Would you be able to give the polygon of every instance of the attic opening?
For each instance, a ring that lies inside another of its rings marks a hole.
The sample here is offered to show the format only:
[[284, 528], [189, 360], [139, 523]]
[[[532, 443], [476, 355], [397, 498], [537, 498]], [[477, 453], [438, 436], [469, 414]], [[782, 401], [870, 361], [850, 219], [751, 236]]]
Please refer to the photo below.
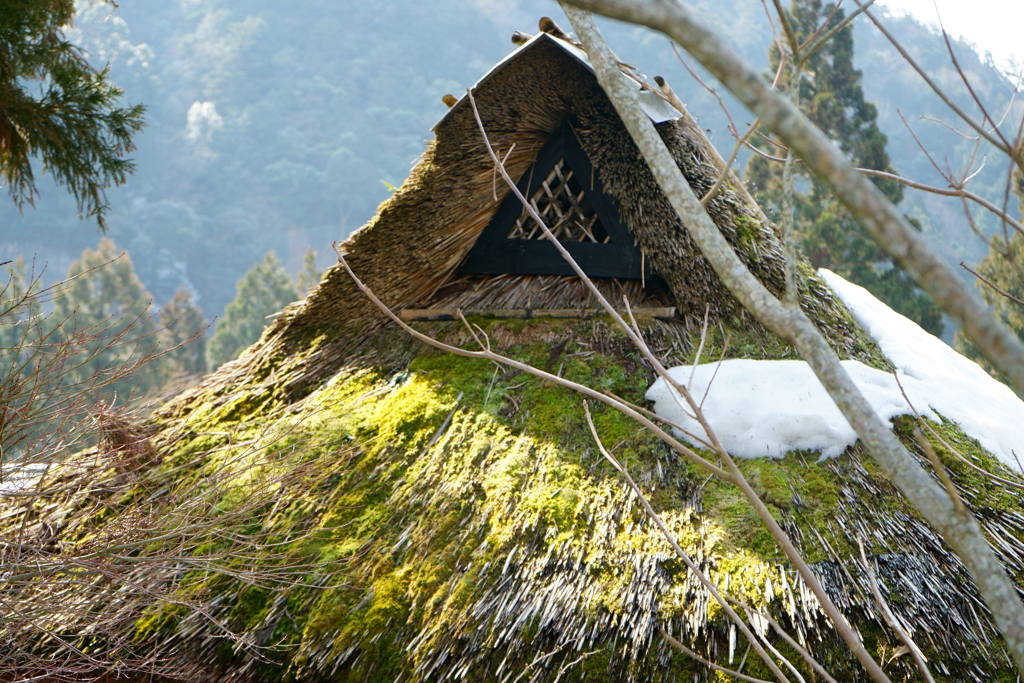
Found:
[[[581, 146], [568, 119], [556, 128], [516, 185], [606, 299], [617, 304], [627, 300], [634, 315], [671, 318], [675, 315], [675, 300], [666, 282], [652, 271], [628, 227], [621, 221], [615, 200], [605, 192], [595, 168]], [[516, 196], [509, 192], [468, 253], [457, 275], [413, 307], [399, 312], [407, 320], [456, 320], [458, 312], [510, 318], [552, 317], [561, 318], [585, 318], [604, 313], [597, 300], [571, 268]]]
[[[556, 237], [590, 277], [640, 281], [651, 274], [642, 272], [646, 265], [633, 236], [620, 219], [615, 201], [603, 191], [599, 177], [567, 120], [559, 126], [541, 149], [535, 161], [518, 182], [517, 186]], [[467, 256], [459, 275], [575, 275], [573, 271], [514, 193], [509, 192]]]
[[[606, 244], [611, 240], [596, 211], [590, 203], [580, 184], [580, 180], [563, 158], [559, 159], [533, 195], [529, 197], [530, 203], [559, 241], [566, 242], [574, 241]], [[507, 234], [505, 239], [546, 239], [542, 229], [525, 206]]]

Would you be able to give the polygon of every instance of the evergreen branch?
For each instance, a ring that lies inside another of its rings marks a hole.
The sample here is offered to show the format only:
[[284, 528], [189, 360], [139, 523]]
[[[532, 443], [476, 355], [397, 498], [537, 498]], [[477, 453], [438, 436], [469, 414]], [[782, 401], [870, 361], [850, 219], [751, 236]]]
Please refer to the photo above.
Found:
[[8, 185], [8, 193], [18, 209], [34, 205], [39, 195], [33, 165], [34, 160], [76, 199], [79, 216], [93, 218], [104, 231], [109, 207], [105, 189], [122, 184], [135, 169], [133, 161], [124, 157], [134, 150], [133, 136], [144, 127], [144, 105], [121, 107], [115, 105], [124, 93], [109, 81], [109, 67], [97, 70], [88, 63], [81, 49], [64, 39], [61, 28], [71, 23], [75, 4], [69, 0], [51, 0], [30, 6], [17, 2], [0, 8], [0, 176]]

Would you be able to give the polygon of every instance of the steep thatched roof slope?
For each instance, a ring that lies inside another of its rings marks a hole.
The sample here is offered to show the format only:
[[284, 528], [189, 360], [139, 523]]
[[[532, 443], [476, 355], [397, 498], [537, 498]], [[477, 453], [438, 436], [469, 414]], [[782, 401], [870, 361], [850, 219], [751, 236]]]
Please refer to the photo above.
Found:
[[[516, 179], [528, 171], [540, 148], [559, 124], [568, 120], [620, 213], [654, 269], [666, 282], [681, 319], [701, 318], [708, 304], [718, 317], [736, 312], [736, 305], [691, 240], [655, 182], [585, 61], [558, 40], [541, 33], [495, 69], [475, 88], [476, 101], [492, 144], [507, 160], [510, 175]], [[497, 182], [470, 107], [462, 101], [436, 126], [436, 137], [401, 188], [381, 206], [377, 215], [341, 245], [357, 275], [391, 307], [443, 306], [447, 285], [456, 285], [458, 305], [469, 308], [504, 297], [505, 307], [533, 306], [570, 307], [595, 305], [573, 278], [523, 276], [490, 283], [466, 282], [457, 277], [458, 268], [509, 190]], [[361, 295], [341, 268], [334, 267], [307, 300], [288, 309], [244, 358], [211, 378], [200, 391], [265, 374], [270, 358], [303, 356], [303, 365], [288, 372], [288, 391], [297, 396], [329, 375], [364, 334], [385, 324], [385, 318]], [[783, 261], [778, 235], [757, 207], [727, 185], [708, 206], [713, 217], [747, 263], [771, 290], [779, 293], [783, 280]], [[687, 116], [660, 122], [657, 126], [697, 193], [707, 192], [719, 172], [707, 137]], [[806, 270], [804, 305], [822, 325], [844, 358], [857, 356], [857, 331], [829, 290]], [[320, 337], [316, 358], [306, 359], [302, 349]], [[636, 303], [644, 298], [638, 287], [626, 284]], [[613, 291], [624, 283], [605, 282]], [[649, 90], [646, 99], [663, 97]]]
[[[308, 584], [274, 592], [222, 577], [192, 574], [177, 578], [183, 595], [202, 596], [206, 612], [262, 648], [263, 661], [215, 636], [204, 617], [156, 605], [136, 624], [139, 638], [158, 636], [211, 679], [385, 681], [719, 680], [705, 666], [675, 654], [657, 634], [662, 626], [711, 659], [738, 666], [745, 647], [696, 579], [687, 571], [592, 444], [578, 396], [530, 377], [424, 348], [385, 320], [336, 266], [307, 300], [287, 309], [253, 348], [156, 416], [154, 444], [165, 459], [147, 475], [140, 492], [186, 486], [254, 452], [306, 473], [313, 484], [267, 510], [259, 525], [287, 537], [297, 528], [316, 532], [296, 549], [297, 555], [344, 561], [343, 572], [311, 569]], [[864, 539], [890, 602], [944, 680], [990, 680], [1010, 669], [965, 569], [856, 445], [838, 459], [818, 462], [813, 452], [742, 463], [742, 469], [811, 562], [839, 605], [897, 677], [913, 678], [913, 667], [879, 617], [859, 561], [858, 538]], [[793, 358], [794, 352], [751, 320], [729, 296], [679, 223], [585, 63], [553, 38], [541, 37], [521, 49], [474, 89], [484, 125], [514, 177], [524, 174], [554, 129], [567, 120], [660, 281], [600, 281], [619, 300], [677, 307], [676, 318], [639, 321], [651, 346], [671, 364], [695, 361], [704, 311], [714, 314], [702, 357]], [[594, 304], [574, 279], [560, 276], [462, 276], [458, 268], [507, 192], [497, 185], [469, 107], [452, 108], [410, 177], [370, 222], [341, 245], [354, 270], [391, 308], [587, 308]], [[743, 497], [671, 452], [626, 418], [598, 407], [594, 416], [603, 438], [630, 469], [679, 541], [723, 591], [770, 612], [842, 680], [859, 680], [860, 671]], [[501, 352], [640, 403], [654, 375], [625, 339], [602, 318], [518, 320], [482, 316], [474, 319]], [[778, 293], [783, 269], [778, 235], [745, 193], [727, 185], [708, 207], [718, 226], [761, 280]], [[965, 501], [978, 512], [1014, 575], [1024, 572], [1024, 504], [958, 461], [949, 462]], [[885, 369], [888, 364], [822, 282], [801, 265], [802, 303], [842, 355]], [[691, 185], [702, 194], [720, 172], [714, 152], [700, 130], [684, 116], [656, 124]], [[950, 422], [934, 428], [975, 462], [1014, 477]], [[469, 335], [455, 323], [417, 323], [452, 344], [470, 343]], [[106, 514], [126, 514], [145, 497], [117, 494]], [[895, 431], [916, 454], [912, 420], [900, 418]], [[47, 509], [29, 514], [80, 523], [72, 509]], [[763, 666], [747, 656], [745, 673], [765, 678]]]

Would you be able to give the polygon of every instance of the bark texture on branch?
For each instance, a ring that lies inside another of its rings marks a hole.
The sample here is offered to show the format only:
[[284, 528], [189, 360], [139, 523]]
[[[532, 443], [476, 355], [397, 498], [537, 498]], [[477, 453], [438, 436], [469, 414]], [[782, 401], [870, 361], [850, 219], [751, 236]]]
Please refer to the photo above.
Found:
[[955, 273], [874, 184], [861, 175], [847, 157], [790, 102], [772, 89], [769, 84], [684, 6], [665, 0], [572, 0], [572, 5], [610, 17], [647, 26], [667, 34], [691, 54], [761, 119], [762, 123], [779, 136], [836, 195], [873, 237], [960, 326], [979, 350], [1006, 376], [1018, 391], [1024, 391], [1024, 346], [988, 309], [978, 294]]
[[[843, 163], [857, 180], [852, 199], [843, 200], [855, 215], [861, 216], [860, 203], [888, 202], [819, 131], [804, 133], [799, 126], [813, 127], [801, 113], [772, 91], [713, 35], [680, 6], [663, 1], [601, 0], [566, 0], [562, 3], [594, 64], [599, 78], [662, 188], [700, 248], [734, 296], [768, 328], [797, 347], [878, 463], [904, 494], [950, 544], [969, 569], [1018, 667], [1024, 670], [1024, 608], [1015, 587], [986, 540], [974, 516], [957, 514], [951, 499], [919, 465], [877, 415], [840, 365], [837, 357], [816, 327], [799, 309], [780, 302], [747, 270], [701, 206], [700, 201], [683, 177], [648, 118], [642, 112], [634, 90], [624, 82], [591, 17], [575, 8], [582, 8], [665, 31], [699, 59], [731, 89], [746, 84], [751, 106], [767, 125], [781, 135], [802, 136], [800, 141], [783, 139], [806, 158], [804, 149], [812, 151], [827, 170], [842, 178]], [[975, 315], [990, 317], [992, 325], [1006, 332], [984, 309], [976, 294], [968, 298], [978, 303]], [[890, 217], [895, 210], [888, 211], [877, 205], [870, 218]], [[833, 183], [832, 188], [841, 196], [851, 188]], [[771, 98], [773, 105], [754, 107], [761, 98]], [[781, 111], [789, 127], [778, 128]], [[935, 267], [949, 275], [949, 270], [941, 262]], [[874, 663], [857, 656], [869, 670]], [[931, 252], [927, 250], [913, 253], [926, 258]]]

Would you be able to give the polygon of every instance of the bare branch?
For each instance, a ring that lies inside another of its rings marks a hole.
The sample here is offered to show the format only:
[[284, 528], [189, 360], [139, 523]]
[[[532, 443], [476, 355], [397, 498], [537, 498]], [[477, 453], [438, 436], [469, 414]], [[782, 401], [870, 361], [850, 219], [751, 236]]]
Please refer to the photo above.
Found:
[[994, 132], [1005, 147], [1006, 154], [1014, 159], [1013, 147], [1003, 134], [995, 120], [990, 116], [984, 103], [978, 96], [965, 73], [963, 71], [958, 60], [950, 38], [939, 16], [939, 25], [952, 63], [954, 67], [975, 103], [981, 111], [983, 116], [983, 123], [987, 120], [993, 127], [989, 132]]
[[892, 180], [912, 188], [938, 195], [963, 198], [976, 203], [997, 216], [1016, 230], [1024, 235], [1024, 226], [1006, 212], [982, 197], [961, 188], [942, 188], [921, 183], [888, 172], [862, 168], [858, 168], [857, 171], [865, 175]]
[[[949, 108], [961, 119], [992, 145], [1012, 158], [1014, 157], [1014, 150], [1004, 145], [1001, 139], [992, 136], [985, 128], [960, 108], [924, 70], [891, 33], [870, 11], [865, 10], [865, 14], [897, 50], [903, 58], [918, 74], [943, 102]], [[860, 0], [854, 0], [860, 6]]]
[[932, 116], [924, 115], [920, 115], [922, 120], [930, 121], [938, 124], [946, 128], [955, 134], [967, 140], [974, 141], [981, 140], [980, 136], [971, 136], [964, 133], [948, 123]]
[[874, 570], [866, 555], [862, 538], [858, 537], [857, 541], [864, 569], [868, 577], [870, 589], [884, 619], [910, 651], [926, 683], [936, 683], [927, 665], [925, 657], [911, 637], [901, 625], [892, 612], [881, 593]]
[[783, 187], [783, 194], [781, 212], [782, 241], [785, 252], [785, 301], [792, 306], [798, 305], [799, 295], [796, 270], [796, 242], [797, 242], [794, 207], [795, 199], [795, 181], [793, 173], [793, 168], [795, 161], [792, 149], [789, 149], [784, 164], [782, 181]]
[[764, 610], [758, 611], [759, 616], [765, 620], [786, 643], [801, 655], [811, 668], [825, 679], [827, 683], [838, 683], [834, 677], [826, 670], [822, 666], [810, 653], [795, 640]]
[[912, 137], [919, 148], [925, 155], [932, 166], [938, 173], [942, 177], [952, 185], [954, 181], [951, 174], [944, 171], [934, 159], [928, 149], [920, 140], [900, 110], [896, 109], [905, 127]]
[[373, 292], [353, 272], [343, 254], [339, 250], [338, 255], [339, 261], [353, 279], [358, 288], [386, 315], [400, 327], [415, 338], [436, 348], [458, 355], [475, 358], [482, 358], [508, 366], [587, 396], [612, 407], [635, 420], [644, 426], [673, 449], [716, 476], [726, 481], [733, 481], [729, 473], [698, 455], [662, 429], [634, 406], [619, 398], [557, 376], [529, 365], [498, 354], [489, 350], [473, 351], [446, 344], [430, 337], [413, 328], [387, 308]]
[[[894, 377], [904, 399], [918, 423], [924, 426], [936, 441], [975, 472], [1000, 484], [1024, 491], [1024, 484], [1000, 477], [984, 469], [973, 463], [961, 454], [939, 435], [924, 418], [920, 415], [907, 395], [899, 378], [899, 374], [894, 371]], [[1024, 475], [1024, 468], [1021, 473]]]
[[684, 645], [678, 640], [661, 628], [660, 633], [671, 645], [700, 663], [716, 671], [719, 671], [740, 680], [752, 683], [770, 683], [764, 679], [760, 679], [745, 675], [738, 671], [731, 670], [720, 666], [702, 657], [698, 654]]
[[[695, 18], [689, 9], [668, 0], [573, 0], [574, 4], [606, 15], [663, 30], [688, 50], [760, 118], [765, 125], [777, 133], [835, 194], [897, 263], [956, 320], [975, 345], [1019, 390], [1024, 391], [1024, 345], [989, 312], [976, 294], [967, 287], [876, 187], [858, 174], [847, 157], [792, 104], [771, 90], [763, 80]], [[1024, 664], [1024, 626], [1022, 622], [1021, 660]]]
[[[777, 301], [746, 268], [697, 200], [649, 119], [642, 112], [635, 93], [621, 83], [608, 66], [608, 55], [590, 16], [566, 7], [601, 82], [662, 188], [698, 246], [733, 295], [768, 328], [797, 347], [883, 470], [929, 521], [946, 538], [967, 565], [1020, 667], [1024, 670], [1024, 606], [973, 516], [957, 515], [947, 495], [917, 463], [869, 405], [842, 367], [826, 340], [800, 310]], [[832, 189], [845, 198], [847, 206], [886, 237], [906, 238], [902, 231], [914, 231], [875, 187], [859, 175], [848, 161], [796, 108], [773, 92], [683, 6], [664, 0], [572, 0], [571, 4], [667, 32], [693, 54], [791, 145], [818, 173], [831, 179]], [[982, 329], [1010, 338], [1015, 352], [997, 354], [1007, 363], [1015, 354], [1024, 360], [1024, 348], [991, 315], [978, 313], [984, 308], [977, 296], [970, 293], [969, 300], [958, 298], [966, 286], [959, 282], [950, 286], [957, 305], [974, 306], [962, 318], [966, 328]], [[943, 283], [954, 277], [927, 246], [923, 255], [917, 252], [919, 240], [914, 235], [900, 256], [910, 256], [915, 265], [932, 262], [941, 273], [927, 272], [932, 292], [936, 289], [933, 279]], [[889, 680], [851, 631], [842, 633], [845, 641], [876, 680]], [[841, 629], [842, 614], [829, 614]], [[1015, 374], [1024, 381], [1024, 361]], [[911, 261], [899, 259], [906, 267]]]
[[[613, 72], [614, 62], [591, 16], [563, 2], [564, 7], [594, 66], [599, 80], [647, 161], [655, 177], [698, 246], [735, 297], [765, 325], [809, 356], [811, 339], [815, 341], [815, 362], [811, 363], [827, 386], [840, 386], [839, 392], [852, 407], [860, 423], [875, 423], [873, 436], [895, 440], [857, 390], [820, 333], [798, 307], [783, 305], [750, 273], [713, 222], [682, 175], [657, 132], [640, 107], [635, 94]], [[859, 636], [834, 604], [815, 576], [770, 514], [762, 515], [759, 509], [760, 515], [857, 658], [878, 682], [890, 680], [866, 650]], [[722, 458], [732, 473], [733, 460]], [[736, 481], [742, 490], [745, 481]], [[859, 404], [848, 399], [859, 398]]]
[[990, 288], [1001, 296], [1019, 305], [1024, 306], [1024, 301], [1018, 299], [999, 287], [992, 281], [968, 266], [962, 261], [958, 264], [977, 278]]
[[640, 501], [649, 518], [653, 521], [681, 559], [716, 600], [777, 678], [781, 681], [788, 680], [762, 647], [760, 642], [714, 585], [678, 544], [674, 536], [664, 524], [629, 473], [604, 446], [594, 424], [586, 401], [584, 401], [584, 409], [589, 428], [602, 455], [624, 478], [631, 489]]
[[789, 45], [791, 54], [795, 59], [800, 51], [800, 46], [788, 14], [781, 4], [781, 0], [772, 0], [781, 23], [784, 33]]
[[952, 502], [957, 513], [963, 515], [968, 513], [948, 472], [935, 452], [931, 445], [918, 428], [916, 429], [914, 435], [923, 451], [935, 470], [937, 475], [945, 488], [948, 496]]
[[[814, 43], [807, 47], [801, 47], [802, 55], [809, 55], [814, 53], [822, 46], [834, 37], [838, 33], [851, 24], [854, 19], [867, 10], [870, 6], [874, 4], [875, 0], [869, 0], [840, 22], [834, 27], [815, 41]], [[836, 9], [837, 11], [839, 6], [837, 2]], [[808, 39], [808, 42], [812, 39]]]
[[745, 134], [737, 140], [729, 157], [724, 163], [724, 167], [719, 174], [714, 183], [701, 200], [701, 203], [705, 208], [715, 196], [729, 175], [740, 150], [744, 147], [750, 138], [756, 131], [761, 122], [755, 119], [754, 123], [750, 126]]

